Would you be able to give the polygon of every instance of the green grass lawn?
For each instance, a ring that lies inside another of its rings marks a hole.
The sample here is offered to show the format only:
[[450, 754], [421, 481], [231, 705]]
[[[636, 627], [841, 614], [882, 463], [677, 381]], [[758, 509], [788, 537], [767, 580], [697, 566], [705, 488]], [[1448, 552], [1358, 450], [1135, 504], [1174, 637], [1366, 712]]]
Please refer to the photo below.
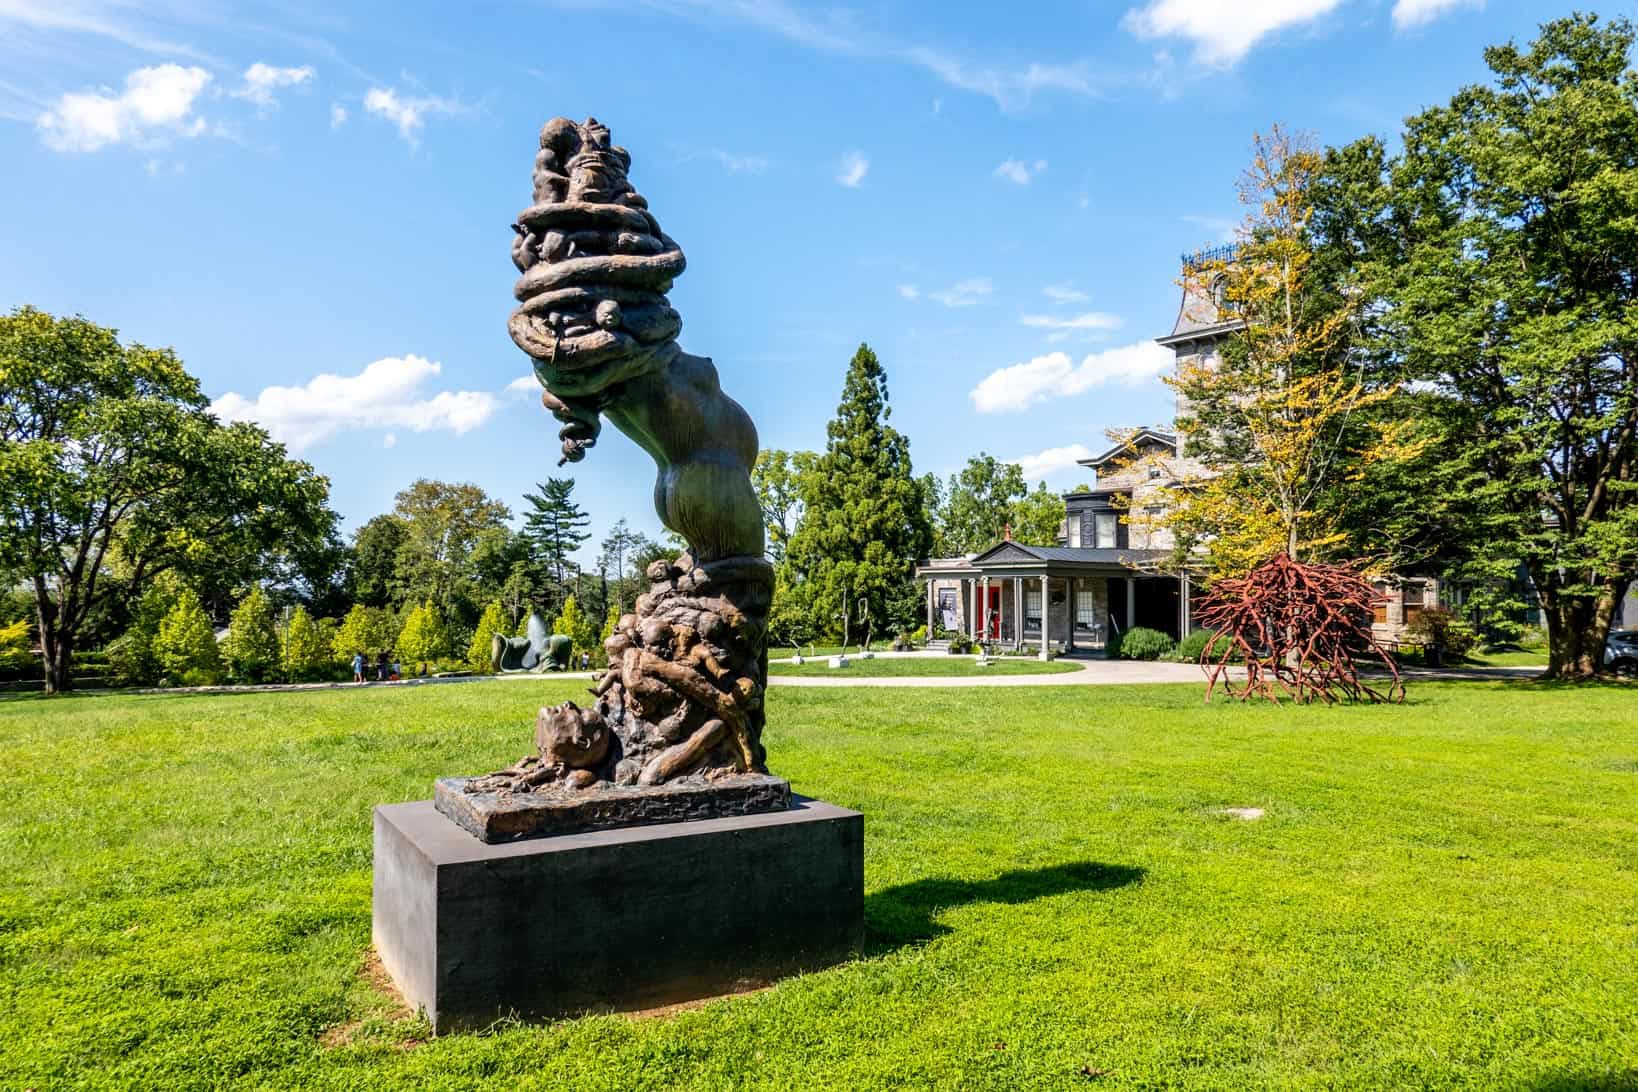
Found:
[[1475, 650], [1455, 665], [1472, 664], [1482, 666], [1505, 667], [1537, 667], [1545, 669], [1549, 660], [1548, 653], [1544, 650], [1511, 650], [1486, 653]]
[[[800, 790], [865, 812], [868, 950], [858, 961], [664, 1018], [600, 1017], [426, 1040], [423, 1022], [399, 1018], [363, 978], [370, 932], [370, 806], [428, 796], [434, 776], [494, 769], [524, 752], [534, 704], [584, 693], [584, 681], [556, 680], [274, 694], [97, 697], [0, 701], [0, 1088], [773, 1089], [1384, 1088], [1632, 1089], [1638, 1082], [1638, 687], [1613, 685], [1577, 691], [1529, 683], [1413, 683], [1404, 708], [1304, 709], [1202, 705], [1199, 687], [772, 690], [767, 738], [773, 766]], [[1265, 808], [1257, 822], [1224, 817], [1222, 807]]]
[[904, 677], [1056, 674], [1080, 670], [1081, 664], [1055, 661], [1047, 662], [1023, 657], [991, 660], [990, 665], [979, 667], [972, 656], [947, 655], [938, 657], [894, 657], [859, 660], [851, 657], [847, 668], [830, 668], [826, 659], [813, 660], [800, 665], [776, 662], [769, 665], [769, 675], [818, 675], [860, 677]]

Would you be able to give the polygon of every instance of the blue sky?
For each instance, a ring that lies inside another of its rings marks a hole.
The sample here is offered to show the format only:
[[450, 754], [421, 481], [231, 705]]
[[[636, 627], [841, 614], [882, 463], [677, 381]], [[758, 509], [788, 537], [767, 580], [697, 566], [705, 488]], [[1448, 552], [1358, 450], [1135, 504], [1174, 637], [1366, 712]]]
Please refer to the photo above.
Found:
[[[225, 414], [258, 418], [328, 476], [348, 529], [391, 506], [394, 492], [420, 475], [474, 481], [510, 504], [557, 467], [556, 425], [519, 380], [529, 369], [505, 333], [513, 280], [509, 222], [528, 202], [537, 128], [552, 115], [597, 116], [633, 155], [632, 179], [690, 262], [670, 297], [684, 318], [682, 345], [716, 360], [727, 390], [752, 412], [765, 447], [819, 448], [853, 348], [868, 340], [888, 368], [894, 424], [910, 436], [916, 469], [947, 475], [978, 451], [1024, 460], [1034, 476], [1066, 489], [1086, 476], [1071, 463], [1075, 448], [1098, 449], [1106, 427], [1169, 420], [1170, 396], [1155, 374], [1167, 359], [1148, 340], [1171, 329], [1180, 252], [1222, 240], [1240, 214], [1234, 188], [1253, 133], [1276, 121], [1332, 144], [1395, 130], [1399, 119], [1483, 77], [1482, 46], [1532, 33], [1569, 6], [1489, 0], [1138, 0], [1022, 5], [895, 2], [847, 7], [750, 0], [323, 5], [0, 0], [0, 304], [79, 313], [149, 344], [173, 345]], [[611, 428], [573, 475], [599, 535], [620, 516], [654, 535], [651, 462]]]

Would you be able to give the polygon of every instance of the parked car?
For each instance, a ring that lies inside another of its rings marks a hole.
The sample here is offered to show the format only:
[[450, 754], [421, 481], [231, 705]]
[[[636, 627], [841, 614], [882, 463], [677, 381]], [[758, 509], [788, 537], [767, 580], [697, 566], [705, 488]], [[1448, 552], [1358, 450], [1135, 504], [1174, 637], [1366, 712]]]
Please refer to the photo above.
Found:
[[1606, 643], [1604, 661], [1605, 668], [1612, 673], [1629, 677], [1638, 677], [1638, 629], [1610, 630]]

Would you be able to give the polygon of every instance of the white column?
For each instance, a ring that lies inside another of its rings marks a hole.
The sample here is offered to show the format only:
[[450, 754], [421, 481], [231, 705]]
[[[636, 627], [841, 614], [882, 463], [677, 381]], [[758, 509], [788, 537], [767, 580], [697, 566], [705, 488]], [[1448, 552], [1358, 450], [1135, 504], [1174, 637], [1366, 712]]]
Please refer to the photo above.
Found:
[[1049, 625], [1050, 615], [1048, 577], [1044, 573], [1041, 577], [1041, 627], [1039, 655], [1039, 660], [1046, 661], [1049, 657], [1048, 653]]
[[1125, 577], [1126, 585], [1126, 606], [1125, 629], [1129, 630], [1135, 626], [1135, 578], [1131, 576]]
[[1024, 583], [1023, 578], [1014, 576], [1013, 580], [1015, 604], [1015, 648], [1021, 649], [1024, 641], [1024, 625], [1025, 619], [1024, 596]]
[[935, 581], [930, 578], [927, 582], [926, 608], [928, 640], [931, 640], [935, 635], [935, 614], [936, 596]]
[[998, 593], [996, 597], [997, 609], [996, 639], [999, 643], [1005, 639], [1005, 578], [999, 578], [996, 587]]
[[1179, 578], [1180, 597], [1179, 618], [1179, 641], [1189, 634], [1191, 622], [1190, 609], [1190, 582], [1187, 573], [1180, 573]]
[[980, 581], [976, 578], [972, 581], [971, 598], [971, 610], [969, 620], [969, 636], [975, 641], [979, 639], [979, 631], [980, 621], [978, 601]]
[[1066, 597], [1067, 649], [1072, 652], [1075, 648], [1075, 593], [1078, 579], [1072, 576], [1066, 579]]

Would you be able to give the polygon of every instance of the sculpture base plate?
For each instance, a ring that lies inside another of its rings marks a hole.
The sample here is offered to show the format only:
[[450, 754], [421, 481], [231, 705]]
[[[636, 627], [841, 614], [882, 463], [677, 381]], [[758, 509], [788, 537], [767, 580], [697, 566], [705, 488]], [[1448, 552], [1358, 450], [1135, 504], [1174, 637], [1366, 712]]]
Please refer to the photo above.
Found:
[[447, 778], [436, 780], [434, 802], [437, 810], [484, 843], [495, 844], [535, 837], [757, 814], [784, 810], [790, 806], [791, 794], [788, 781], [768, 775], [742, 774], [707, 782], [676, 782], [653, 786], [622, 786], [605, 783], [586, 789], [548, 789], [527, 793], [470, 793], [463, 790], [470, 778]]
[[763, 814], [484, 844], [437, 812], [430, 801], [378, 806], [374, 812], [373, 941], [383, 964], [411, 1007], [423, 1010], [437, 1031], [483, 1028], [508, 1015], [537, 1018], [644, 1009], [749, 989], [848, 959], [860, 950], [863, 934], [863, 815], [819, 801], [794, 796], [788, 809]]

